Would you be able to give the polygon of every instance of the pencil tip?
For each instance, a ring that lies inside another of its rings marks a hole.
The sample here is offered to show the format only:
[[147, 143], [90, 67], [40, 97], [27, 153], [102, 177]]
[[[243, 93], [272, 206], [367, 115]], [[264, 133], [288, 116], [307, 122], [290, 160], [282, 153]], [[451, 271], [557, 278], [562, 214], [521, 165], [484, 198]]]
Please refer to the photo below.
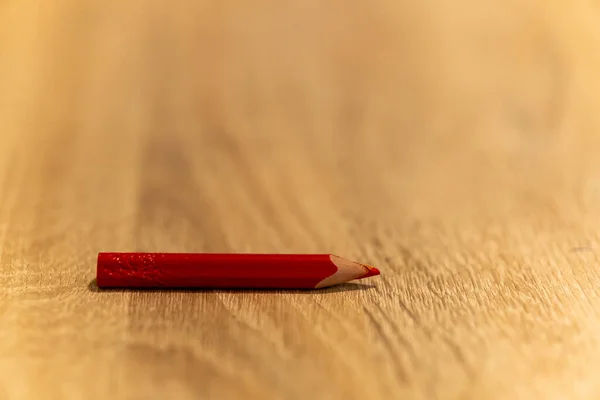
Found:
[[369, 266], [365, 266], [368, 268], [368, 272], [360, 278], [360, 279], [373, 276], [380, 275], [380, 272], [377, 268]]

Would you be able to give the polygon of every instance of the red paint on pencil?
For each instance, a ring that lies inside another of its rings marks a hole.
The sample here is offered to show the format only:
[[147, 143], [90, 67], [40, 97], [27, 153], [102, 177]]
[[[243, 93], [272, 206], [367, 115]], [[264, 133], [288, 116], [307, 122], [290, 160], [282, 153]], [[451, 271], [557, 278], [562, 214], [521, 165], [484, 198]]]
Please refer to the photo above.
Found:
[[347, 282], [354, 279], [359, 279], [380, 274], [378, 269], [330, 255], [288, 255], [266, 254], [196, 254], [174, 253], [100, 253], [98, 257], [97, 272], [97, 283], [99, 287], [146, 288], [154, 287], [175, 288], [278, 288], [286, 289], [297, 288], [319, 288]]

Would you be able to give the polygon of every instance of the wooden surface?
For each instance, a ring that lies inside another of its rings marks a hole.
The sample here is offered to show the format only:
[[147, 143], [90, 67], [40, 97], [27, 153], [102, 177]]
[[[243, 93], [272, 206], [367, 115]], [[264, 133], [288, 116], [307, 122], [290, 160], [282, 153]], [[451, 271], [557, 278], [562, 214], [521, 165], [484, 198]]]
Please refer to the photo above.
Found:
[[[15, 0], [0, 3], [0, 399], [311, 399], [597, 399], [600, 395], [600, 276], [600, 9], [590, 1], [423, 2], [419, 1], [219, 1], [212, 2]], [[96, 252], [101, 251], [330, 252], [379, 266], [383, 275], [368, 282], [314, 292], [98, 291], [93, 283]]]

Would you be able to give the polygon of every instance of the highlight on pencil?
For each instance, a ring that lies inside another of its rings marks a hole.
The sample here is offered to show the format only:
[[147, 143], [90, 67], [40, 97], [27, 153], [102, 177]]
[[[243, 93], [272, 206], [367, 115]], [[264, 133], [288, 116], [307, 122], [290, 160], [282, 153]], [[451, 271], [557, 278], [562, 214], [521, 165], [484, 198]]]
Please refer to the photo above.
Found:
[[201, 253], [98, 253], [96, 285], [101, 288], [253, 288], [290, 289], [317, 289], [345, 283], [354, 280], [379, 275], [380, 271], [376, 268], [333, 255], [323, 254], [223, 254]]

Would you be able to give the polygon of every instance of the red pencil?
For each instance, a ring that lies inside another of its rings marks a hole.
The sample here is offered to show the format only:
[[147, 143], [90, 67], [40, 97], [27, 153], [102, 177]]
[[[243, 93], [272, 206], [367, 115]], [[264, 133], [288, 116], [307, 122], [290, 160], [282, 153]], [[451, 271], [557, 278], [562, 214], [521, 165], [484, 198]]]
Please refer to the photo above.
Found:
[[101, 288], [117, 287], [126, 288], [158, 287], [167, 288], [276, 288], [289, 289], [293, 288], [312, 289], [326, 287], [380, 274], [378, 269], [331, 255], [224, 254], [134, 253], [100, 253], [98, 257], [97, 270], [97, 285]]

